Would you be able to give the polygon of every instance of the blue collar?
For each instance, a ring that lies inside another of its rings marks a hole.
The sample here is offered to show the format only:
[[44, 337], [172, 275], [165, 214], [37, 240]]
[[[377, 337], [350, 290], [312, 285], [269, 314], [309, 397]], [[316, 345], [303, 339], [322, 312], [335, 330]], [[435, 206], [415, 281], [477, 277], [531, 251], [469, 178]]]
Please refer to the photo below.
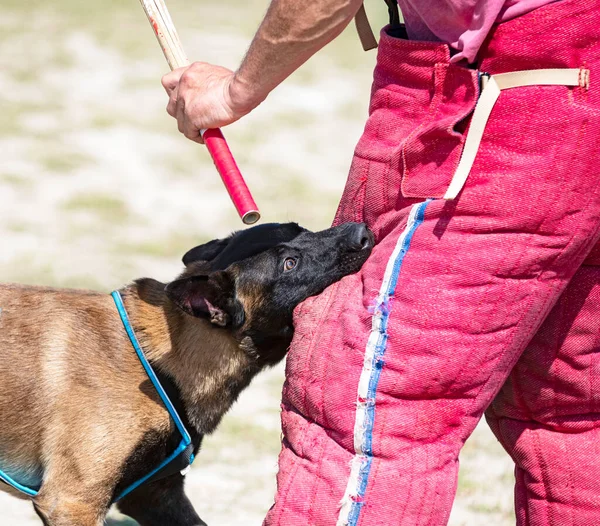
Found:
[[[113, 291], [112, 295], [122, 322], [133, 347], [145, 371], [160, 397], [182, 438], [178, 448], [162, 462], [148, 474], [129, 486], [118, 495], [114, 502], [119, 500], [141, 485], [151, 480], [157, 480], [178, 471], [185, 469], [191, 465], [194, 459], [192, 440], [181, 419], [156, 374], [142, 350], [128, 317], [121, 295], [118, 291]], [[175, 471], [169, 468], [170, 464], [176, 467]]]
[[[119, 291], [113, 291], [112, 295], [122, 322], [133, 347], [147, 375], [160, 397], [182, 438], [178, 446], [171, 454], [149, 473], [130, 485], [115, 498], [114, 502], [119, 500], [144, 483], [161, 479], [188, 468], [194, 460], [194, 448], [191, 437], [149, 362], [141, 348], [131, 325]], [[7, 474], [0, 470], [0, 480], [11, 486], [17, 490], [31, 497], [36, 497], [41, 487], [29, 487], [19, 483]]]

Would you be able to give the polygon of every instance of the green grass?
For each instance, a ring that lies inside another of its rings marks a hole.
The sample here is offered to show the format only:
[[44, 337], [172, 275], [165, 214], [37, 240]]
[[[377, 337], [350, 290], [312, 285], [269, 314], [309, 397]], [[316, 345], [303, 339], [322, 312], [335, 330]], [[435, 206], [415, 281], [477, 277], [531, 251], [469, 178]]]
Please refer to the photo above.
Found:
[[477, 492], [480, 488], [481, 484], [471, 479], [468, 474], [463, 471], [459, 471], [458, 484], [458, 490], [465, 495], [469, 495]]
[[23, 112], [22, 108], [18, 105], [0, 101], [0, 138], [5, 137], [12, 137], [20, 135], [23, 130], [20, 120], [20, 118]]
[[94, 275], [82, 272], [78, 269], [73, 271], [73, 273], [65, 277], [60, 277], [54, 267], [52, 262], [42, 265], [32, 265], [33, 257], [29, 257], [25, 254], [22, 254], [8, 263], [0, 265], [0, 281], [5, 282], [11, 282], [32, 285], [39, 285], [64, 288], [77, 288], [104, 291], [109, 291]]
[[281, 111], [274, 114], [270, 120], [270, 124], [273, 126], [279, 126], [293, 128], [309, 128], [318, 126], [318, 119], [313, 114], [305, 113], [298, 111]]
[[31, 187], [33, 183], [30, 178], [18, 174], [12, 173], [5, 173], [0, 175], [0, 184], [4, 184], [9, 185], [13, 187], [20, 188], [27, 188]]
[[6, 225], [7, 230], [13, 233], [23, 233], [32, 232], [34, 229], [34, 227], [28, 223], [15, 221], [9, 221]]
[[[201, 176], [201, 170], [212, 167], [212, 165], [206, 164], [210, 162], [208, 156], [205, 151], [199, 150], [202, 148], [199, 144], [197, 150], [189, 149], [184, 153], [175, 153], [162, 156], [157, 162], [164, 172], [168, 173], [170, 178], [174, 180], [178, 180]], [[201, 156], [206, 156], [202, 160]], [[166, 131], [164, 127], [163, 125], [163, 131]]]
[[89, 123], [92, 128], [97, 129], [101, 129], [106, 131], [110, 128], [122, 124], [122, 121], [117, 116], [104, 113], [98, 113], [91, 118]]
[[475, 511], [479, 513], [488, 514], [502, 514], [504, 509], [498, 504], [488, 504], [481, 502], [476, 502], [470, 507]]
[[179, 231], [166, 236], [163, 236], [159, 239], [154, 239], [136, 242], [122, 243], [115, 244], [114, 250], [120, 254], [133, 256], [138, 255], [148, 256], [158, 258], [180, 259], [186, 252], [192, 248], [209, 240], [205, 235], [195, 235], [191, 233], [182, 234]]
[[41, 155], [38, 160], [43, 169], [55, 173], [65, 175], [76, 171], [86, 165], [93, 162], [93, 159], [86, 155], [78, 152], [58, 151], [53, 152]]
[[107, 222], [115, 224], [122, 224], [131, 218], [126, 204], [124, 200], [118, 197], [111, 195], [99, 193], [82, 193], [69, 198], [62, 206], [63, 210], [69, 212], [86, 212], [94, 215], [98, 218]]
[[23, 67], [24, 68], [13, 69], [11, 73], [12, 78], [19, 84], [23, 84], [32, 83], [38, 80], [38, 75], [35, 70]]
[[236, 418], [232, 415], [226, 415], [215, 434], [206, 437], [202, 447], [203, 451], [203, 463], [231, 463], [231, 450], [237, 450], [236, 454], [244, 455], [250, 450], [253, 457], [264, 455], [276, 456], [281, 446], [280, 432], [252, 423], [250, 420]]

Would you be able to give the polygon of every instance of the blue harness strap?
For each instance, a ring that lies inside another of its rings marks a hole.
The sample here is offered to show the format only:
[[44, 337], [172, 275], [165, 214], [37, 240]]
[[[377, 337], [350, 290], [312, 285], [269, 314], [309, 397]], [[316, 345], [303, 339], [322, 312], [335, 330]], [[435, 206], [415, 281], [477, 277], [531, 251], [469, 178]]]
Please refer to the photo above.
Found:
[[[194, 459], [194, 448], [191, 437], [178, 413], [141, 348], [131, 325], [119, 291], [113, 291], [112, 296], [126, 332], [135, 351], [147, 375], [160, 397], [182, 438], [176, 449], [165, 459], [150, 472], [125, 488], [114, 500], [114, 503], [145, 483], [162, 478], [183, 470], [190, 466]], [[31, 497], [35, 497], [39, 491], [40, 487], [30, 487], [20, 484], [7, 474], [0, 470], [0, 480], [17, 490]]]
[[127, 334], [136, 353], [150, 380], [154, 386], [176, 426], [182, 438], [181, 442], [175, 450], [152, 471], [129, 486], [116, 497], [115, 502], [119, 500], [143, 484], [151, 480], [156, 480], [158, 474], [164, 474], [168, 469], [171, 464], [178, 465], [176, 471], [180, 471], [191, 465], [194, 459], [192, 440], [180, 417], [159, 380], [156, 374], [143, 352], [131, 325], [120, 294], [117, 290], [111, 293]]
[[31, 497], [35, 497], [39, 491], [39, 487], [34, 488], [32, 487], [28, 487], [18, 483], [14, 479], [4, 472], [0, 470], [0, 481], [1, 481], [19, 491]]

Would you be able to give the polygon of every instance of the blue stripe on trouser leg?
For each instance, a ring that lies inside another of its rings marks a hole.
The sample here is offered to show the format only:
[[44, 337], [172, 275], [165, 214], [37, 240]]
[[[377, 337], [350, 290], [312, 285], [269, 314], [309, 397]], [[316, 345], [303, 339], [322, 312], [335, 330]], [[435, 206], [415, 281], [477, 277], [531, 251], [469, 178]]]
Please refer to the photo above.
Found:
[[355, 456], [352, 463], [351, 475], [346, 490], [338, 520], [340, 526], [355, 526], [358, 521], [368, 483], [373, 457], [373, 432], [375, 416], [377, 389], [384, 361], [388, 338], [387, 331], [391, 306], [390, 301], [395, 291], [403, 261], [409, 249], [414, 233], [423, 222], [428, 200], [413, 206], [405, 229], [398, 239], [396, 246], [389, 259], [377, 299], [372, 320], [372, 329], [367, 344], [363, 368], [359, 382], [357, 411], [354, 432]]

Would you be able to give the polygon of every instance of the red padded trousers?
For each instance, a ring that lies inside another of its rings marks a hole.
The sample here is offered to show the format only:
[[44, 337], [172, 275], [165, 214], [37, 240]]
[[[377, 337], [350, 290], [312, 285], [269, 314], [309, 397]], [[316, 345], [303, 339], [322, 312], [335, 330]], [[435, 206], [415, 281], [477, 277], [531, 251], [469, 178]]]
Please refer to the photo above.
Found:
[[[517, 464], [517, 504], [519, 525], [600, 525], [600, 405], [600, 360], [596, 358], [600, 337], [600, 320], [593, 318], [600, 295], [600, 269], [581, 266], [600, 236], [600, 14], [597, 1], [562, 0], [496, 27], [482, 50], [478, 70], [451, 63], [448, 45], [395, 39], [382, 31], [368, 121], [358, 146], [335, 222], [365, 221], [375, 234], [377, 245], [360, 273], [347, 277], [297, 308], [295, 318], [296, 332], [288, 359], [282, 406], [283, 439], [276, 500], [264, 523], [268, 526], [391, 525], [446, 525], [456, 490], [459, 451], [488, 406], [492, 427]], [[462, 193], [453, 201], [441, 200], [459, 161], [471, 115], [479, 94], [479, 71], [493, 74], [543, 68], [588, 68], [590, 87], [534, 86], [503, 90], [490, 117], [472, 169]]]

